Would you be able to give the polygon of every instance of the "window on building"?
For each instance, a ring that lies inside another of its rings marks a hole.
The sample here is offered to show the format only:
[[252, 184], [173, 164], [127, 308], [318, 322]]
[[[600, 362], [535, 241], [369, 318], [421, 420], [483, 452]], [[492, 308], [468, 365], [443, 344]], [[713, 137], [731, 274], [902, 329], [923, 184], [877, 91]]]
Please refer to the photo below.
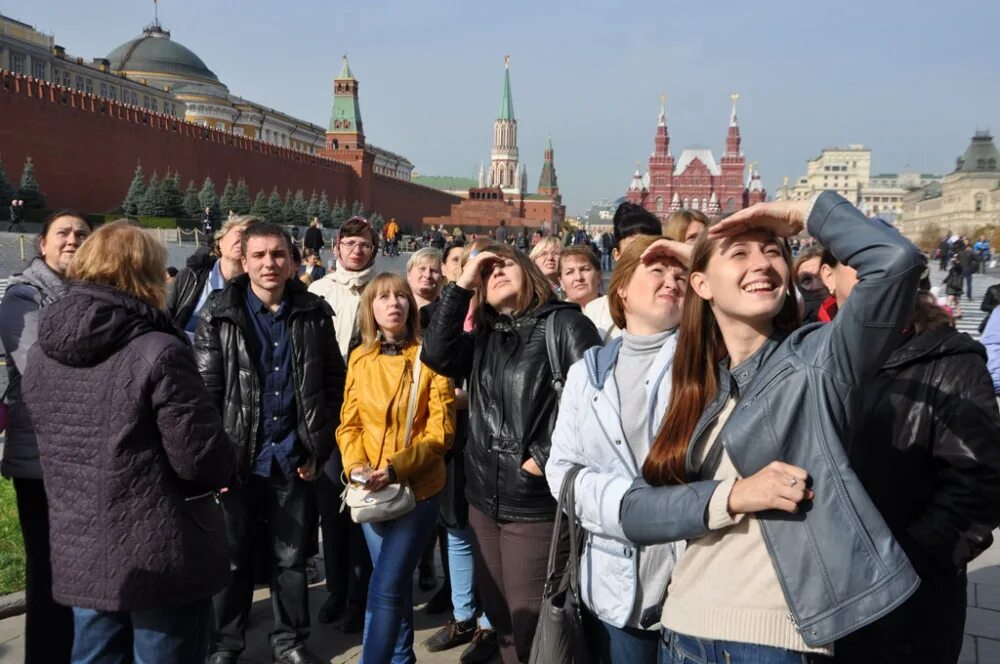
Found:
[[10, 65], [11, 71], [21, 74], [26, 74], [25, 68], [26, 64], [26, 60], [24, 54], [14, 53], [10, 53]]
[[984, 197], [981, 193], [975, 197], [975, 212], [982, 212], [984, 207]]
[[106, 98], [108, 95], [108, 87], [106, 82], [102, 81], [99, 88], [100, 90], [100, 96]]
[[118, 91], [117, 87], [112, 85], [108, 89], [108, 97], [112, 100], [117, 101], [118, 97]]
[[64, 71], [62, 75], [62, 85], [67, 88], [71, 87], [72, 83], [71, 76], [69, 72]]
[[84, 77], [81, 75], [76, 75], [75, 79], [75, 83], [76, 83], [75, 87], [77, 91], [84, 91]]
[[93, 94], [94, 90], [94, 80], [88, 77], [85, 81], [85, 89], [88, 94]]
[[245, 133], [244, 128], [240, 127], [234, 127], [232, 133], [235, 135], [239, 136], [243, 136]]
[[46, 63], [35, 60], [33, 63], [33, 74], [34, 78], [41, 80], [47, 80], [46, 71]]
[[655, 205], [657, 212], [662, 212], [664, 209], [664, 201], [662, 196], [656, 198]]

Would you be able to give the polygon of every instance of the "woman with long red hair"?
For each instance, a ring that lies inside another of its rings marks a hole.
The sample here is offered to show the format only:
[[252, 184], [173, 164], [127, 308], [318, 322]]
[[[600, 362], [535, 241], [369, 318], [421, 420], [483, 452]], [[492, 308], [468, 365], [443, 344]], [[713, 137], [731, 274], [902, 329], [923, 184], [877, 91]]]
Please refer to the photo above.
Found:
[[[646, 250], [647, 261], [665, 254], [690, 258], [689, 289], [682, 314], [668, 412], [643, 467], [643, 475], [623, 498], [621, 512], [624, 535], [641, 545], [686, 539], [689, 545], [674, 570], [660, 620], [664, 629], [662, 647], [677, 662], [781, 663], [819, 661], [832, 654], [832, 642], [896, 608], [920, 583], [911, 565], [847, 462], [844, 440], [857, 414], [858, 395], [902, 338], [902, 327], [911, 310], [925, 259], [915, 247], [884, 222], [868, 219], [839, 195], [826, 191], [811, 203], [786, 201], [760, 204], [737, 213], [704, 232], [689, 253], [683, 246], [663, 239]], [[833, 323], [797, 328], [798, 313], [790, 278], [790, 255], [782, 238], [798, 234], [807, 222], [810, 234], [858, 273], [858, 284]]]

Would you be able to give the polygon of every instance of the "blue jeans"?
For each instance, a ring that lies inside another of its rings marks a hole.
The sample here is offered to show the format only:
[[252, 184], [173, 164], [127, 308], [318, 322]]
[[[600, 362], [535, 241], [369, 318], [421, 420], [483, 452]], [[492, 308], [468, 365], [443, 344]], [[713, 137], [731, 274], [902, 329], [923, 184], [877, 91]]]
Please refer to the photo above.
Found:
[[660, 664], [815, 664], [832, 661], [829, 658], [767, 646], [745, 643], [702, 639], [664, 630], [660, 646]]
[[206, 598], [190, 605], [169, 609], [157, 609], [134, 611], [104, 611], [74, 607], [74, 639], [72, 655], [72, 664], [175, 664], [188, 664], [204, 661], [208, 653], [208, 638], [211, 616], [211, 598]]
[[363, 529], [373, 563], [373, 570], [368, 590], [361, 664], [413, 664], [416, 660], [412, 647], [414, 638], [413, 623], [412, 579], [424, 547], [436, 522], [440, 499], [439, 495], [417, 502], [413, 510], [397, 519], [380, 523], [364, 523]]
[[660, 632], [627, 627], [618, 628], [601, 620], [585, 608], [583, 614], [583, 623], [588, 639], [588, 644], [597, 664], [655, 664], [658, 660]]
[[[474, 594], [474, 563], [472, 547], [473, 532], [470, 528], [457, 529], [447, 528], [447, 548], [452, 600], [455, 621], [463, 622], [474, 618], [476, 611], [476, 604]], [[479, 627], [483, 629], [493, 629], [487, 617], [484, 612], [479, 618]]]

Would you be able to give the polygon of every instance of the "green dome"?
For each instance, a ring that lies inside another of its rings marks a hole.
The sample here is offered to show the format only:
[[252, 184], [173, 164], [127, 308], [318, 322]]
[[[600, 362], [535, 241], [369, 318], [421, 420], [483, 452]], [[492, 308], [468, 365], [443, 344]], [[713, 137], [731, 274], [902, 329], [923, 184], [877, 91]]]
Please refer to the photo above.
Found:
[[107, 57], [113, 71], [119, 71], [167, 75], [181, 77], [194, 77], [215, 82], [220, 82], [217, 77], [196, 54], [184, 46], [170, 39], [170, 32], [164, 30], [157, 24], [145, 28], [142, 36], [129, 41], [114, 49]]

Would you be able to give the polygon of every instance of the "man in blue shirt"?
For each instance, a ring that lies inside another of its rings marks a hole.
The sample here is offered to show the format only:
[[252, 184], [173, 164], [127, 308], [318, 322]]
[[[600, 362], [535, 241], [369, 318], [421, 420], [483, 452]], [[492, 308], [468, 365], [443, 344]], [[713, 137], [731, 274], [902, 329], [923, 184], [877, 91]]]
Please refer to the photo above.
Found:
[[329, 306], [294, 277], [290, 238], [281, 227], [262, 221], [247, 227], [242, 238], [242, 262], [245, 272], [208, 297], [195, 333], [195, 353], [205, 382], [223, 416], [226, 432], [237, 448], [238, 473], [222, 500], [231, 552], [232, 583], [214, 597], [215, 621], [210, 664], [235, 664], [245, 645], [245, 631], [253, 594], [253, 541], [262, 536], [268, 540], [272, 565], [270, 579], [275, 624], [269, 642], [278, 664], [316, 664], [321, 661], [305, 645], [310, 626], [305, 562], [311, 538], [317, 524], [313, 480], [332, 451], [334, 431], [338, 422], [346, 370], [334, 333]]

